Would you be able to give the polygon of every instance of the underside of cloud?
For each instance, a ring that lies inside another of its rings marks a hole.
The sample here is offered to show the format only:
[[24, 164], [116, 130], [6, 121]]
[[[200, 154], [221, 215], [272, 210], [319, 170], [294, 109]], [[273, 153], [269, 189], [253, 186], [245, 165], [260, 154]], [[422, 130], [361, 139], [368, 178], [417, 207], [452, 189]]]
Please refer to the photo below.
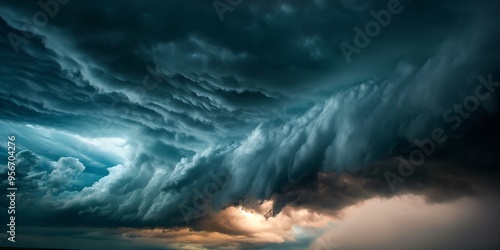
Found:
[[[480, 83], [478, 76], [498, 78], [499, 39], [495, 34], [500, 26], [500, 18], [483, 1], [472, 7], [465, 1], [451, 1], [411, 3], [367, 49], [347, 65], [338, 44], [349, 39], [343, 34], [354, 34], [352, 27], [367, 22], [369, 9], [379, 10], [385, 6], [372, 2], [358, 8], [348, 1], [314, 2], [291, 1], [288, 6], [259, 2], [249, 3], [222, 25], [212, 10], [182, 1], [166, 2], [154, 7], [136, 2], [109, 1], [110, 6], [121, 5], [120, 16], [111, 8], [95, 8], [93, 1], [70, 3], [44, 27], [31, 30], [22, 17], [31, 17], [37, 5], [22, 5], [15, 1], [5, 1], [0, 6], [1, 30], [6, 33], [32, 32], [32, 36], [15, 54], [8, 39], [1, 40], [0, 53], [8, 63], [1, 66], [0, 87], [0, 126], [13, 126], [34, 136], [20, 135], [23, 151], [18, 153], [21, 181], [29, 188], [23, 205], [32, 226], [40, 226], [49, 223], [67, 226], [165, 227], [188, 226], [199, 230], [220, 231], [224, 227], [210, 228], [205, 221], [220, 212], [241, 205], [254, 210], [266, 201], [272, 201], [269, 216], [277, 216], [287, 206], [306, 209], [330, 216], [337, 215], [341, 209], [367, 199], [417, 193], [433, 204], [475, 194], [478, 189], [492, 186], [499, 174], [491, 165], [496, 160], [495, 127], [490, 129], [491, 136], [470, 136], [476, 125], [488, 122], [498, 111], [497, 94], [482, 102], [468, 124], [455, 131], [443, 118], [443, 113], [472, 94]], [[415, 148], [413, 141], [429, 137], [435, 127], [443, 128], [452, 143], [441, 145], [437, 153], [394, 192], [388, 186], [383, 174], [387, 171], [398, 172], [394, 156], [406, 156]], [[473, 146], [467, 150], [461, 143]], [[94, 21], [84, 21], [90, 15]], [[425, 8], [426, 20], [421, 19]]]

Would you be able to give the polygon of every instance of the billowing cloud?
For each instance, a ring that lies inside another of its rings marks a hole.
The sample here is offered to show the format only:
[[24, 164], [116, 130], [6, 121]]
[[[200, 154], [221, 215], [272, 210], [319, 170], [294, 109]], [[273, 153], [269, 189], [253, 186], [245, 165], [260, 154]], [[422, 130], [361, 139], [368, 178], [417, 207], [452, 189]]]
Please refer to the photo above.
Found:
[[[17, 138], [20, 181], [27, 188], [20, 206], [26, 216], [26, 227], [126, 227], [143, 236], [147, 227], [184, 228], [208, 232], [200, 240], [186, 237], [201, 244], [213, 234], [223, 241], [235, 231], [263, 243], [284, 243], [285, 236], [298, 221], [288, 224], [286, 229], [263, 228], [263, 236], [234, 226], [240, 218], [231, 213], [239, 206], [276, 218], [289, 209], [302, 210], [328, 217], [339, 215], [343, 209], [368, 199], [409, 194], [420, 195], [432, 203], [450, 202], [495, 188], [499, 172], [492, 167], [496, 164], [498, 111], [498, 52], [500, 19], [495, 11], [499, 4], [484, 0], [471, 3], [464, 1], [434, 1], [401, 2], [402, 12], [391, 17], [391, 22], [348, 62], [339, 46], [342, 42], [353, 44], [358, 26], [364, 28], [373, 18], [372, 10], [378, 13], [388, 7], [386, 2], [333, 1], [243, 2], [221, 22], [212, 4], [202, 1], [195, 4], [179, 1], [141, 3], [116, 1], [54, 2], [58, 6], [42, 26], [36, 16], [46, 10], [35, 2], [3, 1], [0, 5], [0, 29], [7, 39], [0, 40], [0, 53], [5, 60], [0, 69], [0, 136], [15, 134]], [[447, 139], [412, 175], [390, 186], [384, 173], [399, 173], [397, 156], [410, 157], [416, 142], [432, 137], [435, 128], [441, 128]], [[462, 113], [477, 99], [473, 112]], [[246, 238], [233, 247], [248, 247]], [[264, 212], [261, 204], [273, 204]], [[479, 93], [486, 98], [468, 98]]]
[[75, 178], [79, 175], [85, 170], [85, 166], [77, 159], [70, 157], [61, 157], [54, 167], [54, 170], [50, 173], [48, 177], [48, 181], [51, 185], [67, 187], [65, 186], [71, 186], [71, 185]]

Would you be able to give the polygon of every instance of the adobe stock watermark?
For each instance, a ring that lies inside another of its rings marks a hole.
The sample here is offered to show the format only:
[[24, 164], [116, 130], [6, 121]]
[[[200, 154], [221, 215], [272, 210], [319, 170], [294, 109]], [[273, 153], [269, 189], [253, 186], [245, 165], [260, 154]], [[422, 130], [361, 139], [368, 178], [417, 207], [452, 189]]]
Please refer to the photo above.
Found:
[[39, 7], [43, 10], [38, 11], [33, 14], [31, 21], [28, 18], [24, 17], [21, 18], [24, 23], [25, 23], [22, 28], [24, 31], [20, 34], [10, 32], [6, 35], [15, 53], [19, 53], [19, 46], [28, 43], [30, 39], [34, 37], [36, 33], [32, 32], [38, 28], [45, 27], [49, 21], [49, 17], [52, 18], [58, 14], [60, 9], [60, 5], [65, 5], [71, 1], [69, 0], [49, 0], [45, 1], [43, 0], [39, 0], [38, 3]]
[[381, 10], [378, 13], [371, 9], [370, 13], [374, 20], [370, 21], [365, 24], [364, 31], [357, 26], [354, 27], [355, 35], [353, 41], [354, 46], [346, 42], [342, 42], [340, 45], [340, 48], [348, 64], [350, 64], [352, 60], [351, 57], [354, 53], [358, 54], [371, 43], [371, 39], [377, 37], [381, 32], [382, 28], [386, 28], [390, 23], [392, 19], [392, 15], [396, 15], [401, 13], [404, 9], [399, 0], [390, 0], [387, 4], [387, 9]]
[[[420, 166], [425, 162], [426, 158], [435, 153], [438, 144], [444, 143], [448, 138], [448, 136], [443, 128], [435, 128], [432, 132], [430, 138], [426, 138], [421, 141], [417, 139], [413, 143], [420, 148], [411, 151], [407, 159], [400, 156], [396, 157], [399, 161], [398, 170], [397, 174], [390, 171], [385, 171], [384, 176], [388, 185], [393, 193], [395, 190], [395, 186], [398, 182], [402, 183], [415, 172], [415, 166]], [[497, 90], [495, 88], [500, 87], [500, 82], [494, 82], [490, 73], [487, 80], [482, 76], [476, 77], [480, 84], [478, 84], [473, 95], [466, 96], [462, 102], [463, 103], [455, 103], [452, 108], [447, 109], [443, 115], [443, 120], [447, 123], [451, 123], [451, 129], [456, 130], [462, 126], [464, 120], [471, 117], [471, 113], [477, 111], [481, 105], [481, 101], [484, 101], [491, 97], [491, 94]]]
[[231, 177], [230, 173], [226, 170], [222, 170], [217, 173], [211, 172], [209, 174], [211, 181], [207, 183], [203, 186], [200, 191], [196, 186], [191, 190], [194, 194], [190, 203], [187, 200], [179, 204], [178, 207], [181, 213], [186, 224], [189, 224], [190, 219], [202, 216], [207, 214], [209, 206], [211, 203], [211, 199], [217, 196], [220, 192], [227, 184], [230, 181]]
[[214, 0], [212, 3], [219, 18], [222, 23], [224, 20], [224, 13], [228, 11], [232, 12], [235, 8], [243, 2], [243, 0]]

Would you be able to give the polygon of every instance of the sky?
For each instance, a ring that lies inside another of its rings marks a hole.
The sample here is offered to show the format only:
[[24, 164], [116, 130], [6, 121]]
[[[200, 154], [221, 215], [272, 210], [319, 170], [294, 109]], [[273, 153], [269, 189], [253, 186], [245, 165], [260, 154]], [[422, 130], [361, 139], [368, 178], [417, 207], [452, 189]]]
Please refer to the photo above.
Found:
[[[500, 230], [500, 169], [499, 95], [500, 89], [500, 2], [491, 0], [418, 0], [323, 0], [305, 1], [195, 0], [147, 1], [5, 0], [0, 1], [0, 166], [2, 195], [9, 195], [9, 142], [14, 142], [16, 190], [15, 243], [6, 225], [0, 232], [0, 246], [79, 249], [307, 249], [312, 250], [349, 249], [497, 249], [500, 245], [497, 235]], [[7, 225], [11, 220], [8, 196], [0, 199], [0, 220]]]

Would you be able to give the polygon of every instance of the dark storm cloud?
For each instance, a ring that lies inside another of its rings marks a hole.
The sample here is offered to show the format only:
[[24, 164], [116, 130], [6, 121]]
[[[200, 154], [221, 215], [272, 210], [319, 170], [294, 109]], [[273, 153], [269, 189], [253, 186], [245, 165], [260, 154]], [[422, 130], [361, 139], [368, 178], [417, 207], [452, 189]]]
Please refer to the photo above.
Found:
[[[185, 225], [178, 204], [192, 205], [198, 191], [212, 181], [209, 174], [227, 170], [232, 179], [211, 201], [206, 210], [218, 210], [247, 198], [257, 201], [276, 197], [275, 213], [292, 200], [298, 205], [318, 210], [336, 210], [370, 197], [391, 195], [379, 171], [394, 165], [385, 164], [361, 171], [372, 164], [404, 151], [414, 139], [426, 136], [429, 130], [444, 123], [442, 117], [444, 111], [473, 92], [479, 82], [465, 80], [469, 75], [487, 75], [498, 70], [498, 38], [496, 34], [500, 21], [493, 11], [499, 5], [491, 1], [480, 1], [475, 4], [459, 1], [405, 3], [405, 10], [348, 65], [339, 47], [342, 41], [352, 42], [355, 26], [362, 26], [371, 20], [370, 10], [382, 10], [387, 3], [338, 1], [243, 2], [221, 23], [210, 2], [164, 1], [138, 2], [108, 1], [104, 4], [93, 1], [73, 1], [60, 7], [58, 14], [50, 18], [49, 25], [31, 31], [36, 34], [15, 53], [8, 39], [1, 39], [0, 53], [6, 63], [1, 64], [0, 114], [2, 125], [12, 129], [30, 124], [35, 135], [45, 128], [89, 139], [117, 137], [127, 141], [127, 159], [117, 162], [115, 157], [87, 151], [78, 146], [80, 139], [64, 139], [65, 144], [46, 151], [36, 142], [23, 145], [52, 167], [32, 185], [43, 198], [38, 208], [27, 216], [32, 224], [119, 226], [162, 226]], [[436, 202], [474, 192], [474, 184], [463, 175], [453, 176], [426, 167], [399, 192], [418, 192]], [[0, 5], [2, 33], [27, 31], [22, 17], [31, 18], [39, 8], [35, 2], [3, 1]], [[53, 192], [45, 182], [69, 177], [81, 184], [65, 191]], [[83, 187], [85, 173], [105, 174], [97, 168], [108, 168], [109, 174]], [[491, 114], [495, 109], [494, 98], [481, 104], [484, 115]], [[329, 178], [335, 174], [317, 174], [323, 172], [348, 172], [341, 179]], [[54, 133], [49, 139], [60, 141], [65, 137]], [[449, 162], [438, 162], [439, 167], [450, 166]], [[68, 155], [61, 148], [81, 155]], [[195, 219], [200, 214], [191, 214], [189, 219]]]
[[[499, 192], [497, 182], [500, 181], [500, 172], [497, 167], [499, 159], [498, 155], [500, 135], [497, 130], [500, 122], [497, 116], [493, 117], [486, 116], [470, 124], [467, 128], [450, 133], [450, 141], [438, 148], [437, 152], [425, 161], [423, 165], [416, 167], [415, 173], [397, 185], [396, 192], [392, 191], [384, 175], [386, 171], [398, 172], [398, 167], [401, 163], [399, 156], [378, 161], [368, 165], [362, 170], [339, 174], [331, 173], [313, 174], [292, 186], [278, 191], [274, 199], [273, 215], [279, 213], [284, 206], [288, 204], [298, 207], [303, 207], [328, 214], [336, 214], [344, 208], [374, 197], [388, 198], [401, 195], [410, 194], [422, 195], [430, 203], [445, 203], [466, 196], [486, 196]], [[407, 159], [410, 151], [419, 147], [413, 146], [409, 148], [401, 147], [401, 151], [397, 152]]]

